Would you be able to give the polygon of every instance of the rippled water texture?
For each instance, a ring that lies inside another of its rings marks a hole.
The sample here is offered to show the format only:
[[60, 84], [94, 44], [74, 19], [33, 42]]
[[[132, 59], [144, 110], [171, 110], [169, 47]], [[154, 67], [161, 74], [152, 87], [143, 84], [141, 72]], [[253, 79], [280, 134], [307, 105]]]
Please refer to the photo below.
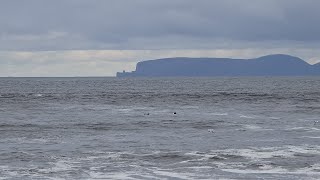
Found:
[[0, 177], [4, 179], [139, 179], [300, 179], [320, 179], [320, 173], [320, 82], [320, 78], [312, 77], [280, 78], [200, 78], [134, 79], [100, 78], [0, 78]]

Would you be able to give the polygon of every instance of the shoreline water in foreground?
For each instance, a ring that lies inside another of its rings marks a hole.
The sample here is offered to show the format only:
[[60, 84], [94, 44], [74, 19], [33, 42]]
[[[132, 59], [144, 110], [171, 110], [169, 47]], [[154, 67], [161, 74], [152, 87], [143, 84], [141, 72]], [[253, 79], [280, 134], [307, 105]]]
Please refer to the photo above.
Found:
[[0, 92], [1, 132], [0, 176], [4, 178], [43, 179], [164, 179], [261, 179], [320, 179], [320, 148], [318, 144], [320, 127], [318, 123], [320, 113], [319, 100], [320, 79], [316, 77], [272, 77], [266, 78], [135, 78], [131, 79], [113, 78], [0, 78]]

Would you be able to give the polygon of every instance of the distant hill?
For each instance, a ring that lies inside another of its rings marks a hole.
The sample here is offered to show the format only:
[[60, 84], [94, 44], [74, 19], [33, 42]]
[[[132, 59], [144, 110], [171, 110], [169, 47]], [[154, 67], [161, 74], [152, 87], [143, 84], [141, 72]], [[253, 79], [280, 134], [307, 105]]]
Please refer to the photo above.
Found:
[[313, 65], [311, 65], [299, 58], [287, 55], [278, 54], [276, 55], [270, 55], [252, 59], [240, 59], [218, 58], [191, 58], [181, 57], [152, 60], [143, 61], [137, 63], [136, 70], [131, 72], [118, 72], [116, 77], [174, 77], [178, 76], [183, 77], [199, 77], [222, 76], [295, 76], [316, 75], [320, 75], [320, 63]]
[[316, 67], [319, 67], [320, 69], [320, 63], [317, 63], [312, 66]]

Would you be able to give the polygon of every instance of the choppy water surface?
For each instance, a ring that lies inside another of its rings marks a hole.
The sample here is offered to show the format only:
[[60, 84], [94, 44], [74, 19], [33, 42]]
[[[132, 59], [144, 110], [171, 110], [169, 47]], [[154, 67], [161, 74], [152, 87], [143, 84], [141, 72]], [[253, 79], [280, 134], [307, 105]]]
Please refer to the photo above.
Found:
[[320, 179], [320, 121], [320, 82], [320, 78], [264, 78], [216, 78], [140, 79], [94, 78], [0, 78], [0, 177], [4, 179], [158, 179], [311, 179]]

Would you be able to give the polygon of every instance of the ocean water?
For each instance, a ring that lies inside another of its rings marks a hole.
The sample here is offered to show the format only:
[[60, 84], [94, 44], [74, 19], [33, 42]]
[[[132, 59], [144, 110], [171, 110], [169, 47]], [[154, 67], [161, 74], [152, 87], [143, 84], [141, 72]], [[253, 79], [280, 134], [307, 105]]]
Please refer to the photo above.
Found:
[[140, 78], [135, 79], [107, 78], [0, 78], [0, 179], [300, 179], [320, 179], [320, 77], [267, 77], [243, 78]]

